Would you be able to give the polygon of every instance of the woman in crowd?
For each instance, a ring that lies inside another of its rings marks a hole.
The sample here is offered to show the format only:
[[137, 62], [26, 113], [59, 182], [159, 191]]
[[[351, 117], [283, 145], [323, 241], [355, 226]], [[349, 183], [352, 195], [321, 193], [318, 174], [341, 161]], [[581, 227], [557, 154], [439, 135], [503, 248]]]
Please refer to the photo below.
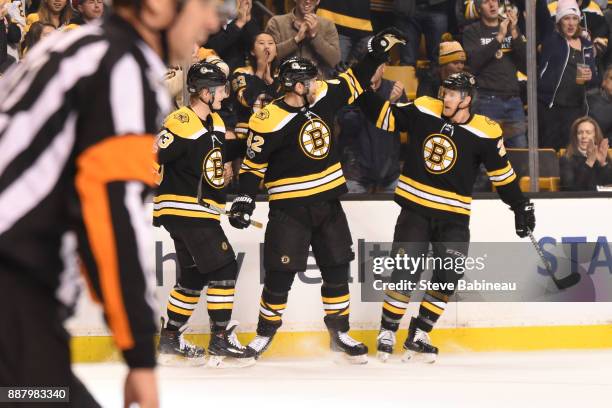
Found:
[[23, 55], [25, 55], [33, 46], [46, 37], [53, 33], [56, 29], [52, 24], [46, 23], [42, 23], [38, 21], [32, 24], [29, 29], [25, 36], [24, 41], [22, 44]]
[[580, 20], [580, 11], [575, 0], [560, 0], [556, 15], [556, 24], [557, 30], [544, 42], [539, 66], [540, 70], [538, 84], [539, 146], [558, 150], [568, 144], [569, 127], [574, 120], [586, 114], [588, 110], [586, 99], [586, 89], [590, 82], [596, 78], [595, 59], [595, 53], [592, 42], [586, 39], [581, 35]]
[[235, 132], [238, 138], [246, 138], [248, 134], [248, 122], [251, 115], [265, 105], [278, 96], [278, 85], [275, 79], [275, 74], [277, 63], [277, 53], [276, 44], [273, 37], [266, 33], [262, 32], [256, 35], [252, 44], [249, 57], [249, 65], [236, 69], [230, 79], [235, 100], [235, 106], [238, 122], [235, 128]]
[[581, 191], [596, 190], [596, 186], [612, 184], [612, 155], [608, 152], [609, 145], [608, 140], [603, 137], [601, 129], [595, 120], [589, 117], [581, 117], [572, 124], [570, 135], [570, 141], [566, 153], [560, 160], [561, 189], [567, 191]]
[[39, 21], [45, 24], [50, 24], [59, 29], [69, 24], [73, 16], [72, 10], [67, 0], [42, 0], [37, 12], [28, 15], [26, 22], [26, 31], [28, 31], [33, 23]]

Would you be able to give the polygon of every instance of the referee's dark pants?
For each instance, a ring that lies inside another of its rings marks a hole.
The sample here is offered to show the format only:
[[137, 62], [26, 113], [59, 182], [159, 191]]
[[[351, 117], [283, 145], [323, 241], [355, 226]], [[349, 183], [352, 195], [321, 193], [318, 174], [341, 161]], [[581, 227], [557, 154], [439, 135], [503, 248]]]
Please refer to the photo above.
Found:
[[60, 315], [62, 307], [48, 290], [28, 284], [15, 274], [0, 271], [0, 360], [0, 387], [69, 387], [69, 403], [46, 403], [34, 404], [30, 402], [10, 404], [0, 403], [0, 407], [11, 406], [20, 408], [33, 406], [50, 407], [101, 407], [71, 371], [69, 335], [65, 329]]

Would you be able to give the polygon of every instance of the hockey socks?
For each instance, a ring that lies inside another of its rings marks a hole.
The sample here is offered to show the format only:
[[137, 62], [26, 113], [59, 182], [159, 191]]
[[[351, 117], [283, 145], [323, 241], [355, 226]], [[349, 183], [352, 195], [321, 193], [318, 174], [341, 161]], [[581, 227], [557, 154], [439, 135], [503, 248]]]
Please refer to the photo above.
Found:
[[396, 291], [386, 290], [382, 310], [381, 328], [385, 330], [389, 330], [393, 332], [397, 331], [401, 320], [404, 315], [409, 304], [410, 298], [409, 296]]
[[177, 284], [171, 292], [168, 299], [167, 310], [168, 319], [167, 329], [176, 331], [186, 324], [196, 307], [199, 300], [201, 291], [184, 288]]
[[430, 332], [433, 328], [435, 324], [444, 311], [449, 298], [449, 296], [439, 292], [429, 290], [424, 296], [419, 309], [418, 324], [419, 327], [426, 332]]
[[213, 330], [220, 330], [225, 329], [231, 319], [233, 309], [235, 289], [235, 280], [225, 280], [221, 281], [210, 281], [207, 291], [207, 308], [210, 320], [211, 326]]

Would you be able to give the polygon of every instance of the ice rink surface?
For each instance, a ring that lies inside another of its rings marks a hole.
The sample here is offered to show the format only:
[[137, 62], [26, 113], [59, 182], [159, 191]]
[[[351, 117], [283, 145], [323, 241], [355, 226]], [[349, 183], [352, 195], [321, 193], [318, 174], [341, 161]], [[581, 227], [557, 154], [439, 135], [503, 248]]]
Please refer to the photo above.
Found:
[[[399, 358], [383, 364], [370, 357], [369, 364], [358, 366], [336, 364], [330, 359], [279, 360], [262, 358], [254, 367], [222, 370], [198, 367], [173, 368], [163, 367], [158, 370], [162, 407], [313, 407], [381, 407], [417, 407], [510, 407], [515, 408], [538, 407], [612, 407], [612, 350], [572, 351], [548, 352], [474, 353], [441, 355], [434, 365], [400, 363]], [[117, 363], [76, 365], [76, 373], [104, 407], [120, 407], [122, 402], [121, 390], [125, 367]]]

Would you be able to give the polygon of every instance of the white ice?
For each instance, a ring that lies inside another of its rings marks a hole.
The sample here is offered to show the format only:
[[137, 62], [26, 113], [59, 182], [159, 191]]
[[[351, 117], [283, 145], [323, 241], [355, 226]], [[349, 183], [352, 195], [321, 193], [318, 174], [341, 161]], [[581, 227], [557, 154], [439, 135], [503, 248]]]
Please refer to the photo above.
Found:
[[[325, 359], [284, 360], [262, 359], [253, 367], [242, 369], [173, 368], [163, 367], [158, 369], [162, 407], [218, 407], [222, 408], [291, 407], [327, 408], [332, 406], [349, 408], [358, 407], [386, 408], [405, 407], [510, 407], [515, 408], [538, 407], [612, 407], [612, 350], [521, 352], [497, 353], [470, 353], [441, 355], [434, 365], [400, 363], [399, 359], [383, 364], [371, 357], [368, 364], [361, 366], [341, 365]], [[76, 365], [76, 373], [104, 407], [120, 407], [122, 403], [122, 382], [126, 368], [118, 363]]]

